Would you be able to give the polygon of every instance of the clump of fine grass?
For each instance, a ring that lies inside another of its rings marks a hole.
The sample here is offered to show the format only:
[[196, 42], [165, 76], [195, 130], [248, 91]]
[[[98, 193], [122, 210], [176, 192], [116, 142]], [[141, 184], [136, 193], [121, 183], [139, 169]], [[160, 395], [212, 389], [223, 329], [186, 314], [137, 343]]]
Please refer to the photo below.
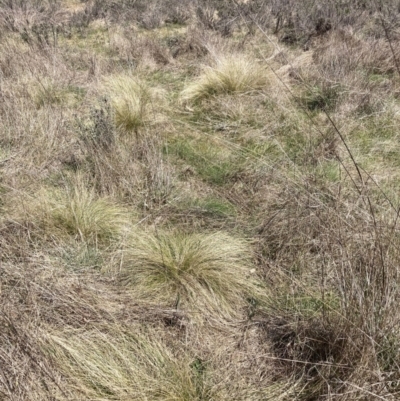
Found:
[[42, 189], [37, 192], [34, 197], [25, 197], [20, 205], [15, 208], [16, 220], [27, 219], [35, 225], [36, 230], [33, 234], [38, 238], [51, 238], [65, 239], [69, 236], [87, 243], [96, 243], [100, 241], [109, 241], [120, 238], [130, 223], [129, 215], [125, 209], [108, 198], [98, 197], [92, 189], [88, 189], [81, 181], [76, 184], [63, 190], [57, 189]]
[[153, 233], [142, 232], [134, 235], [131, 241], [126, 257], [123, 276], [126, 284], [134, 288], [135, 294], [141, 298], [170, 305], [178, 308], [182, 306], [190, 311], [196, 311], [200, 313], [214, 312], [222, 316], [231, 316], [243, 306], [245, 298], [256, 296], [258, 289], [256, 282], [251, 276], [251, 266], [248, 244], [243, 240], [234, 238], [222, 232], [211, 234], [199, 234]]
[[63, 231], [86, 242], [101, 240], [108, 240], [118, 238], [129, 223], [129, 219], [127, 214], [123, 208], [107, 198], [97, 198], [93, 190], [86, 189], [82, 184], [65, 193], [61, 193], [56, 195], [59, 200], [57, 206], [52, 209], [51, 216], [57, 226], [61, 227]]
[[[79, 329], [44, 334], [41, 339], [42, 348], [65, 378], [63, 385], [75, 399], [106, 400], [136, 400], [140, 401], [155, 400], [165, 401], [222, 400], [232, 399], [245, 401], [268, 400], [286, 400], [293, 399], [298, 382], [292, 383], [283, 381], [271, 383], [265, 382], [265, 386], [255, 387], [251, 379], [242, 377], [240, 371], [241, 363], [222, 354], [224, 347], [217, 348], [214, 353], [201, 358], [192, 350], [183, 349], [179, 343], [180, 352], [176, 352], [173, 341], [165, 341], [162, 337], [163, 333], [148, 327], [124, 329], [114, 324], [112, 330], [98, 328], [84, 331]], [[234, 383], [232, 377], [238, 378]], [[226, 339], [219, 338], [226, 343]]]
[[265, 68], [254, 59], [242, 54], [236, 54], [218, 58], [213, 66], [205, 66], [200, 76], [182, 92], [182, 99], [185, 101], [197, 101], [213, 95], [223, 94], [242, 93], [262, 88], [268, 83], [268, 77]]
[[110, 78], [107, 80], [106, 85], [110, 95], [116, 127], [122, 132], [126, 133], [135, 132], [147, 122], [149, 118], [149, 109], [151, 97], [150, 90], [142, 81], [126, 75], [119, 75]]
[[70, 85], [66, 85], [47, 78], [42, 79], [38, 78], [36, 82], [29, 87], [28, 92], [36, 108], [39, 109], [49, 105], [67, 105], [72, 107], [84, 97], [84, 90], [78, 86]]
[[47, 336], [43, 346], [54, 359], [56, 363], [72, 385], [75, 395], [80, 394], [85, 399], [151, 400], [176, 401], [211, 399], [212, 387], [208, 385], [203, 366], [198, 367], [198, 360], [185, 354], [178, 359], [159, 338], [159, 334], [155, 333], [150, 334], [126, 332], [114, 327], [113, 334], [103, 333], [98, 330], [85, 331], [77, 330]]

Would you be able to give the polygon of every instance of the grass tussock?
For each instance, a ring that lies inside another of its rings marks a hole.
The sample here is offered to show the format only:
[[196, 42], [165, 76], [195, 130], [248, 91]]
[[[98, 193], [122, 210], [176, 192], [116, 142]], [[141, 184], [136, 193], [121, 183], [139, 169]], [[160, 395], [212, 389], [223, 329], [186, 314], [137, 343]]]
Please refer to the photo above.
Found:
[[[225, 370], [232, 367], [236, 360], [230, 360], [229, 355], [209, 355], [209, 359], [204, 359], [184, 348], [176, 349], [177, 344], [165, 341], [156, 329], [135, 327], [128, 330], [119, 327], [112, 335], [104, 330], [93, 330], [89, 331], [71, 330], [62, 333], [55, 332], [44, 335], [42, 341], [42, 347], [63, 373], [66, 381], [78, 397], [103, 400], [115, 399], [124, 400], [132, 399], [141, 400], [179, 401], [225, 399], [232, 397], [239, 401], [274, 400], [289, 400], [299, 389], [299, 383], [289, 384], [277, 381], [259, 389], [246, 388], [243, 378], [237, 376], [235, 385], [228, 386], [226, 382], [229, 378]], [[223, 361], [225, 369], [221, 369]]]
[[126, 133], [137, 132], [139, 128], [145, 125], [149, 121], [150, 115], [151, 98], [150, 91], [146, 84], [135, 78], [127, 76], [120, 75], [108, 79], [106, 83], [106, 88], [108, 89], [114, 114], [115, 124], [120, 131]]
[[188, 356], [178, 357], [174, 356], [165, 343], [159, 339], [158, 333], [140, 333], [119, 331], [112, 335], [98, 331], [85, 332], [79, 331], [50, 335], [47, 339], [46, 348], [81, 396], [87, 399], [111, 399], [162, 400], [179, 401], [200, 399], [211, 396], [210, 392], [203, 380], [201, 366], [196, 368], [199, 373], [196, 374], [195, 357], [191, 361]]
[[212, 312], [225, 316], [234, 315], [244, 304], [245, 297], [257, 296], [258, 289], [254, 279], [248, 245], [245, 241], [234, 238], [224, 233], [206, 234], [151, 233], [141, 232], [133, 236], [124, 263], [123, 276], [124, 282], [132, 288], [136, 296], [159, 303], [186, 309], [198, 313]]
[[232, 54], [234, 55], [218, 57], [213, 66], [205, 66], [200, 76], [182, 92], [182, 99], [186, 101], [197, 101], [213, 95], [235, 93], [241, 93], [261, 89], [267, 85], [268, 81], [268, 76], [265, 67], [259, 64], [258, 61], [244, 54]]
[[124, 209], [109, 199], [96, 197], [93, 191], [89, 191], [82, 187], [78, 187], [67, 193], [59, 196], [54, 208], [50, 214], [56, 226], [62, 227], [68, 234], [79, 238], [84, 241], [91, 241], [117, 239], [122, 235], [124, 230], [129, 224], [129, 218]]
[[115, 240], [123, 235], [130, 223], [129, 214], [119, 205], [110, 199], [96, 196], [93, 190], [87, 189], [81, 182], [74, 186], [68, 187], [62, 191], [58, 190], [44, 189], [35, 194], [35, 197], [26, 197], [17, 209], [17, 218], [23, 221], [31, 221], [37, 228], [36, 233], [37, 237], [64, 239], [68, 237], [91, 243]]

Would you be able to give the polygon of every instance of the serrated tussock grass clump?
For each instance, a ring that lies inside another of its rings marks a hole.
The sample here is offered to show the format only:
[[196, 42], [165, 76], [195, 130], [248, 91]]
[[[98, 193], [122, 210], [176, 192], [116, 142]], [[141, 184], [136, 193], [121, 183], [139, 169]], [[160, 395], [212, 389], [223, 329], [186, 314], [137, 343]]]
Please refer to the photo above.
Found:
[[[284, 381], [276, 382], [257, 388], [239, 377], [237, 361], [229, 361], [220, 354], [224, 347], [206, 359], [201, 358], [180, 346], [180, 352], [176, 351], [173, 343], [165, 341], [159, 331], [147, 327], [124, 330], [114, 325], [110, 331], [104, 329], [76, 330], [69, 329], [62, 332], [47, 333], [41, 337], [42, 348], [62, 374], [68, 389], [75, 399], [102, 400], [131, 400], [146, 401], [150, 400], [169, 401], [216, 400], [222, 401], [234, 399], [243, 401], [274, 400], [282, 401], [295, 399], [296, 389], [301, 383]], [[231, 375], [239, 379], [233, 384]], [[227, 339], [219, 338], [222, 342]]]
[[72, 385], [76, 394], [81, 394], [82, 399], [114, 400], [160, 400], [181, 401], [202, 399], [206, 392], [212, 391], [211, 387], [206, 385], [193, 366], [193, 361], [189, 354], [176, 358], [165, 343], [159, 339], [159, 333], [153, 332], [146, 334], [135, 332], [124, 332], [115, 326], [112, 333], [103, 333], [99, 330], [91, 330], [87, 331], [75, 330], [47, 335], [43, 342], [43, 346]]
[[120, 237], [124, 230], [129, 224], [129, 217], [125, 210], [110, 199], [106, 198], [100, 198], [95, 195], [94, 191], [86, 188], [82, 185], [80, 185], [65, 193], [58, 193], [55, 199], [58, 199], [58, 205], [52, 209], [51, 215], [57, 225], [70, 235], [77, 237], [86, 242], [115, 239]]
[[263, 88], [268, 82], [267, 70], [254, 59], [244, 54], [232, 54], [218, 58], [213, 66], [205, 66], [200, 76], [182, 92], [181, 96], [184, 101], [196, 101], [214, 95], [223, 94], [242, 93]]
[[248, 243], [244, 240], [232, 237], [222, 232], [211, 234], [152, 233], [142, 232], [133, 235], [125, 259], [123, 281], [133, 288], [136, 296], [159, 303], [201, 313], [213, 312], [223, 316], [233, 316], [244, 304], [245, 297], [258, 296], [258, 286], [252, 275], [252, 267]]
[[65, 94], [59, 86], [52, 82], [44, 81], [37, 85], [32, 92], [31, 96], [37, 109], [43, 107], [48, 104], [52, 105], [55, 104], [61, 104], [65, 97]]
[[34, 197], [27, 197], [15, 210], [17, 220], [28, 220], [36, 226], [36, 236], [44, 238], [55, 238], [63, 240], [70, 237], [89, 243], [107, 242], [120, 238], [130, 223], [129, 215], [125, 209], [110, 199], [98, 197], [92, 189], [88, 189], [82, 182], [63, 190], [43, 188], [36, 193]]
[[120, 131], [126, 133], [135, 132], [149, 120], [149, 109], [151, 98], [151, 94], [149, 89], [145, 83], [136, 78], [125, 75], [119, 75], [108, 78], [105, 85], [110, 94], [112, 108], [114, 113], [114, 117], [116, 126]]

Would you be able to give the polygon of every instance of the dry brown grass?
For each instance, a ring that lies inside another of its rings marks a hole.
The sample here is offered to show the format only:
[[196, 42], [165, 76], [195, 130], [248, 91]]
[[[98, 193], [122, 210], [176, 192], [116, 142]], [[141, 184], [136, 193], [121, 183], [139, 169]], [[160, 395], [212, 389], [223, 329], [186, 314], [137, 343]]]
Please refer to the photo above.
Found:
[[41, 2], [34, 0], [0, 3], [0, 400], [206, 400], [393, 401], [399, 397], [399, 284], [400, 247], [398, 231], [399, 177], [398, 105], [399, 62], [398, 13], [395, 2], [349, 2], [344, 8], [329, 0], [315, 2], [275, 1], [139, 1]]

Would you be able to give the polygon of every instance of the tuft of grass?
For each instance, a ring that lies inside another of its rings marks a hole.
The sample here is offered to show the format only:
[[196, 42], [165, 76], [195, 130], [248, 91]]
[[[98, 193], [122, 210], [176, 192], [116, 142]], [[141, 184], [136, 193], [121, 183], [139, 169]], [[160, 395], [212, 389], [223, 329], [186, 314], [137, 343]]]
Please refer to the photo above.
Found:
[[104, 333], [99, 330], [84, 331], [78, 330], [49, 335], [44, 342], [43, 346], [74, 387], [76, 393], [80, 393], [84, 399], [119, 400], [126, 400], [130, 399], [141, 400], [185, 401], [190, 400], [211, 399], [212, 388], [204, 380], [206, 366], [199, 366], [198, 359], [193, 359], [187, 354], [177, 358], [159, 338], [159, 333], [125, 332], [114, 326], [114, 333]]
[[82, 100], [85, 94], [84, 89], [76, 85], [66, 85], [48, 78], [42, 78], [44, 79], [37, 78], [37, 83], [28, 86], [28, 92], [36, 108], [40, 109], [46, 106], [65, 105], [72, 107], [74, 106]]
[[334, 110], [340, 95], [340, 89], [339, 85], [324, 85], [319, 85], [321, 86], [308, 87], [302, 97], [298, 99], [300, 104], [304, 107], [310, 111], [316, 111], [325, 110], [330, 111]]
[[122, 234], [123, 230], [129, 223], [129, 218], [123, 208], [107, 198], [97, 198], [93, 190], [89, 190], [82, 185], [78, 185], [71, 190], [64, 193], [57, 193], [54, 199], [55, 203], [51, 211], [51, 216], [55, 225], [67, 233], [86, 242], [97, 242], [97, 240], [108, 240], [118, 238]]
[[35, 92], [31, 96], [37, 109], [39, 109], [47, 105], [51, 105], [58, 104], [62, 103], [65, 98], [65, 94], [60, 87], [53, 83], [44, 81], [37, 85]]
[[96, 195], [93, 189], [88, 189], [83, 182], [78, 182], [75, 186], [68, 187], [64, 190], [56, 189], [42, 189], [37, 192], [34, 197], [27, 197], [15, 208], [16, 220], [23, 222], [28, 221], [36, 227], [34, 237], [65, 239], [69, 237], [91, 244], [95, 244], [99, 242], [108, 242], [120, 238], [130, 223], [130, 217], [125, 209], [110, 199], [105, 197], [101, 198]]
[[[235, 362], [225, 358], [217, 352], [203, 359], [196, 354], [183, 348], [181, 343], [179, 353], [174, 349], [172, 344], [162, 338], [163, 333], [151, 328], [138, 327], [125, 329], [115, 325], [111, 329], [68, 329], [61, 332], [46, 333], [41, 339], [41, 345], [44, 352], [63, 375], [64, 383], [76, 399], [105, 400], [136, 400], [140, 401], [155, 400], [166, 401], [223, 400], [233, 399], [242, 401], [271, 400], [292, 400], [298, 383], [276, 382], [258, 388], [238, 377], [236, 382], [232, 385], [232, 376], [236, 377], [238, 366]], [[223, 369], [219, 364], [224, 361]]]
[[126, 75], [119, 75], [109, 78], [106, 82], [106, 87], [108, 90], [110, 95], [112, 108], [113, 108], [116, 127], [121, 131], [125, 133], [135, 132], [147, 122], [149, 118], [149, 109], [151, 97], [150, 90], [142, 81]]
[[238, 93], [242, 93], [263, 88], [268, 82], [268, 77], [265, 67], [258, 64], [256, 60], [249, 57], [243, 54], [235, 54], [218, 58], [213, 66], [205, 66], [201, 74], [196, 81], [191, 84], [182, 92], [181, 96], [184, 101], [197, 101], [213, 95]]
[[185, 308], [200, 313], [215, 312], [222, 316], [234, 315], [244, 303], [245, 297], [256, 296], [258, 289], [256, 282], [251, 276], [251, 265], [248, 245], [246, 241], [232, 237], [222, 232], [211, 234], [199, 234], [153, 233], [141, 232], [133, 236], [125, 260], [123, 281], [134, 289], [135, 295], [141, 298]]

